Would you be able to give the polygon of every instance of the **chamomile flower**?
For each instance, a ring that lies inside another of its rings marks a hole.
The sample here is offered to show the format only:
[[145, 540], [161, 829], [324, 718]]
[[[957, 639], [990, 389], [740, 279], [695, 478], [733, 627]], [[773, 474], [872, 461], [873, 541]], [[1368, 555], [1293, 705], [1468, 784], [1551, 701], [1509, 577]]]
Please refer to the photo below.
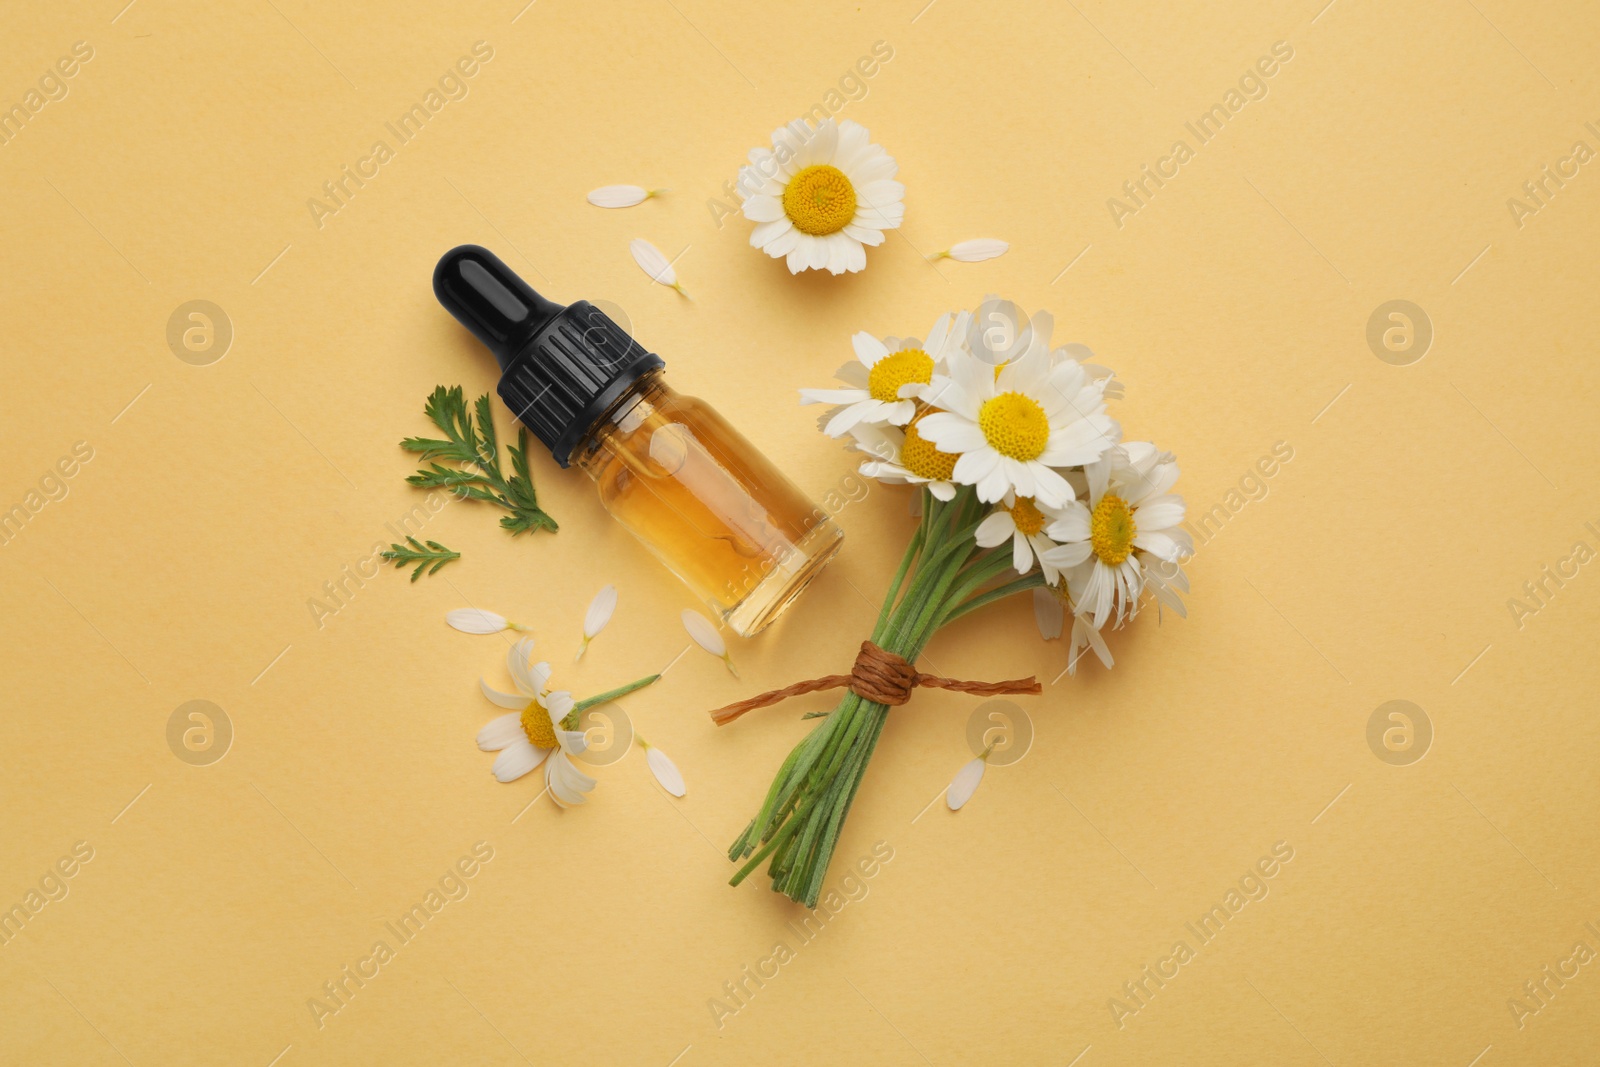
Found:
[[916, 413], [916, 399], [936, 373], [944, 371], [949, 355], [962, 349], [970, 315], [964, 311], [941, 316], [926, 338], [877, 338], [867, 332], [859, 332], [851, 339], [858, 360], [841, 365], [834, 376], [846, 387], [841, 389], [800, 389], [802, 405], [823, 403], [836, 405], [822, 429], [830, 436], [839, 437], [860, 423], [905, 426]]
[[993, 548], [1011, 539], [1013, 547], [1013, 567], [1020, 574], [1026, 574], [1032, 569], [1035, 557], [1039, 559], [1042, 573], [1046, 581], [1053, 584], [1059, 575], [1058, 569], [1045, 559], [1045, 554], [1059, 546], [1044, 533], [1046, 526], [1064, 514], [1060, 509], [1043, 505], [1031, 498], [1008, 493], [996, 509], [979, 524], [975, 532], [975, 540], [980, 547]]
[[1008, 491], [1056, 508], [1075, 498], [1074, 489], [1056, 468], [1093, 463], [1120, 437], [1120, 427], [1106, 412], [1103, 385], [1091, 380], [1083, 365], [1072, 359], [1053, 364], [1049, 350], [1050, 317], [1042, 312], [1033, 317], [1027, 351], [999, 368], [962, 352], [951, 356], [948, 376], [936, 376], [921, 398], [941, 410], [921, 420], [921, 435], [943, 451], [961, 454], [952, 472], [955, 482], [976, 486], [979, 499], [989, 504], [1001, 501]]
[[[571, 759], [587, 749], [584, 733], [565, 729], [561, 723], [572, 712], [575, 703], [569, 691], [548, 691], [549, 665], [527, 663], [533, 639], [522, 639], [508, 654], [508, 666], [521, 696], [522, 709], [494, 718], [479, 731], [476, 739], [481, 750], [498, 752], [491, 771], [501, 783], [513, 782], [544, 764], [546, 784], [553, 798], [562, 806], [582, 804], [597, 782], [577, 768]], [[505, 708], [520, 698], [496, 691], [485, 682], [480, 685], [491, 701]]]
[[1106, 458], [1085, 467], [1089, 500], [1069, 503], [1062, 517], [1048, 525], [1046, 533], [1061, 545], [1042, 557], [1064, 571], [1072, 601], [1098, 631], [1110, 617], [1119, 625], [1137, 613], [1139, 598], [1146, 582], [1147, 565], [1154, 560], [1173, 565], [1193, 547], [1189, 534], [1179, 528], [1186, 514], [1182, 498], [1169, 492], [1180, 474], [1175, 460], [1146, 443], [1138, 442], [1114, 449]]
[[772, 132], [772, 149], [753, 148], [738, 178], [745, 216], [756, 224], [749, 242], [774, 258], [784, 258], [792, 275], [808, 269], [826, 269], [833, 274], [862, 271], [866, 264], [865, 246], [882, 244], [885, 230], [897, 228], [903, 219], [904, 185], [894, 180], [898, 168], [895, 160], [871, 140], [867, 129], [852, 121], [837, 122], [830, 118], [813, 127], [800, 118]]
[[894, 426], [858, 425], [850, 430], [857, 448], [875, 458], [862, 462], [859, 473], [888, 484], [926, 485], [933, 496], [942, 501], [952, 500], [956, 494], [953, 473], [958, 457], [938, 449], [921, 434], [919, 427], [930, 411], [911, 419], [903, 430]]

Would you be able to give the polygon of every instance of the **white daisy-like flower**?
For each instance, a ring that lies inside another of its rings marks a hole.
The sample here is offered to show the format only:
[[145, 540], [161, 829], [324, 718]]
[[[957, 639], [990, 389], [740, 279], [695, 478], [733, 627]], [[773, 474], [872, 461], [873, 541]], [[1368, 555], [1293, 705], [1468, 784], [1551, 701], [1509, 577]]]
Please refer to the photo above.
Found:
[[587, 744], [584, 733], [563, 728], [562, 721], [572, 712], [575, 702], [569, 692], [545, 689], [549, 676], [549, 664], [529, 664], [533, 641], [526, 637], [508, 652], [507, 664], [520, 696], [503, 693], [481, 682], [486, 697], [503, 708], [522, 705], [521, 709], [493, 719], [480, 730], [476, 739], [481, 750], [499, 752], [491, 771], [502, 784], [517, 780], [544, 763], [546, 784], [553, 798], [562, 806], [582, 804], [597, 782], [574, 765], [571, 758], [585, 752]]
[[1030, 498], [1007, 493], [996, 509], [979, 524], [975, 532], [975, 540], [980, 547], [993, 548], [1010, 539], [1013, 544], [1013, 567], [1020, 575], [1031, 571], [1036, 555], [1045, 580], [1054, 585], [1060, 573], [1057, 567], [1044, 557], [1046, 553], [1059, 546], [1044, 533], [1046, 527], [1064, 514], [1060, 509], [1048, 506]]
[[859, 473], [887, 484], [925, 485], [938, 500], [947, 501], [954, 498], [957, 490], [952, 478], [958, 456], [940, 451], [920, 434], [919, 425], [931, 411], [915, 417], [904, 429], [889, 425], [857, 425], [850, 431], [858, 449], [874, 457], [859, 466]]
[[871, 140], [868, 130], [853, 121], [828, 119], [813, 127], [800, 118], [772, 132], [772, 149], [753, 148], [738, 178], [745, 217], [756, 223], [749, 242], [774, 258], [784, 258], [792, 275], [808, 269], [826, 269], [833, 274], [862, 271], [866, 264], [865, 246], [882, 244], [885, 230], [898, 228], [903, 219], [904, 186], [895, 180], [897, 162]]
[[1180, 474], [1175, 460], [1146, 443], [1136, 442], [1116, 449], [1104, 459], [1086, 467], [1088, 502], [1073, 501], [1045, 532], [1061, 545], [1045, 555], [1065, 574], [1072, 600], [1097, 630], [1113, 617], [1117, 626], [1137, 613], [1139, 598], [1146, 582], [1145, 565], [1153, 559], [1172, 564], [1193, 548], [1189, 533], [1179, 528], [1186, 514], [1183, 498], [1169, 492]]
[[1075, 359], [1053, 364], [1049, 350], [1050, 316], [1041, 312], [1033, 317], [1027, 351], [999, 369], [963, 352], [951, 356], [949, 376], [938, 376], [922, 395], [924, 400], [942, 410], [921, 419], [921, 434], [943, 451], [961, 454], [953, 473], [955, 481], [976, 486], [980, 501], [997, 503], [1010, 491], [1056, 508], [1075, 498], [1074, 490], [1056, 468], [1096, 462], [1120, 437], [1120, 427], [1106, 412], [1103, 390]]
[[950, 355], [963, 349], [970, 314], [963, 312], [942, 314], [926, 338], [877, 338], [867, 332], [859, 332], [851, 339], [858, 360], [842, 365], [834, 374], [846, 389], [800, 389], [802, 406], [819, 403], [837, 405], [822, 428], [829, 436], [839, 437], [858, 424], [879, 424], [906, 425], [916, 413], [916, 399], [938, 373], [944, 372]]

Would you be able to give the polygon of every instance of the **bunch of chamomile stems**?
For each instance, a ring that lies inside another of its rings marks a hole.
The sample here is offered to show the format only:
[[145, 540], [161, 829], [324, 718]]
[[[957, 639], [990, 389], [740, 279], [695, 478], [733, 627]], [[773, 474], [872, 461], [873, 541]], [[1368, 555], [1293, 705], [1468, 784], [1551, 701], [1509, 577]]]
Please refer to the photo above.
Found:
[[[744, 861], [729, 883], [736, 886], [766, 861], [773, 889], [808, 907], [815, 907], [839, 836], [888, 717], [889, 707], [851, 692], [794, 748], [780, 768], [759, 811], [728, 851], [731, 861]], [[1013, 557], [1009, 541], [996, 548], [979, 548], [974, 534], [991, 507], [979, 501], [973, 486], [962, 486], [950, 501], [939, 501], [927, 488], [921, 488], [922, 517], [889, 587], [871, 635], [872, 642], [913, 664], [939, 628], [981, 607], [1045, 584], [1039, 569], [996, 586], [995, 581], [1011, 570]]]

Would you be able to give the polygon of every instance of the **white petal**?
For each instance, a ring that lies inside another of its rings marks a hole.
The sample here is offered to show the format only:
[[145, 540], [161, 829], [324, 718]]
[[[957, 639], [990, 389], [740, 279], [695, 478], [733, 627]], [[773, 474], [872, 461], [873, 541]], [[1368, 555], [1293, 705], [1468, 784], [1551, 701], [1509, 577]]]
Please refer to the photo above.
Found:
[[760, 221], [758, 225], [753, 228], [749, 240], [750, 246], [765, 250], [780, 238], [793, 230], [793, 224], [786, 216], [774, 220]]
[[852, 336], [852, 345], [860, 363], [867, 368], [871, 368], [880, 360], [888, 355], [888, 349], [880, 339], [865, 331], [861, 331]]
[[681, 774], [671, 759], [657, 748], [649, 747], [646, 751], [647, 764], [657, 780], [666, 791], [675, 797], [683, 797], [686, 793], [686, 787]]
[[1042, 554], [1041, 558], [1051, 566], [1063, 570], [1073, 567], [1087, 559], [1092, 549], [1092, 543], [1087, 540], [1060, 544]]
[[746, 218], [761, 223], [772, 222], [785, 217], [780, 200], [772, 196], [756, 195], [745, 200], [743, 206], [743, 212]]
[[485, 751], [501, 751], [519, 739], [526, 741], [526, 735], [521, 724], [521, 715], [515, 712], [494, 718], [480, 730], [476, 738], [478, 746]]
[[597, 593], [589, 606], [585, 616], [584, 631], [585, 637], [592, 638], [600, 633], [609, 621], [617, 605], [618, 595], [616, 587], [608, 584]]
[[997, 510], [982, 520], [976, 529], [974, 535], [977, 546], [988, 548], [997, 546], [1016, 533], [1014, 518], [1009, 511]]
[[1037, 587], [1032, 590], [1033, 607], [1036, 625], [1043, 639], [1050, 640], [1059, 638], [1062, 634], [1065, 612], [1061, 599], [1049, 590]]
[[483, 610], [470, 608], [453, 610], [447, 613], [446, 620], [450, 626], [464, 633], [483, 635], [497, 633], [507, 628], [507, 620], [498, 614]]
[[630, 242], [629, 249], [635, 261], [652, 280], [661, 284], [676, 288], [679, 284], [674, 268], [661, 251], [648, 241], [641, 239], [635, 239]]
[[958, 810], [968, 802], [983, 778], [987, 760], [980, 757], [970, 761], [959, 771], [947, 788], [946, 799], [948, 807], [953, 811]]
[[801, 388], [801, 405], [821, 403], [833, 405], [851, 404], [870, 399], [870, 394], [863, 388], [831, 389]]
[[558, 752], [546, 768], [546, 781], [553, 798], [562, 806], [575, 806], [586, 802], [586, 794], [596, 786], [596, 780], [578, 770], [565, 753]]
[[529, 696], [502, 692], [490, 686], [484, 679], [480, 678], [480, 687], [485, 696], [493, 703], [503, 708], [514, 709], [524, 709], [532, 698]]
[[516, 780], [530, 772], [542, 762], [551, 750], [538, 748], [524, 738], [501, 751], [492, 767], [492, 773], [501, 783], [508, 783]]
[[639, 186], [623, 184], [600, 187], [590, 192], [587, 196], [588, 203], [603, 208], [623, 208], [637, 205], [650, 197], [652, 192]]
[[534, 638], [526, 637], [521, 639], [507, 651], [507, 668], [521, 692], [531, 697], [537, 694], [541, 689], [529, 667], [529, 661], [534, 645]]
[[702, 615], [690, 609], [685, 609], [681, 614], [682, 623], [692, 640], [708, 653], [720, 657], [727, 656], [726, 644], [711, 622]]
[[943, 256], [961, 262], [978, 262], [996, 258], [1009, 250], [1008, 242], [996, 239], [976, 239], [955, 243]]
[[582, 731], [569, 731], [562, 729], [557, 726], [554, 730], [560, 746], [568, 755], [582, 755], [588, 748], [587, 734]]
[[562, 690], [550, 693], [540, 701], [549, 714], [553, 725], [559, 726], [560, 722], [570, 713], [576, 702], [569, 691]]

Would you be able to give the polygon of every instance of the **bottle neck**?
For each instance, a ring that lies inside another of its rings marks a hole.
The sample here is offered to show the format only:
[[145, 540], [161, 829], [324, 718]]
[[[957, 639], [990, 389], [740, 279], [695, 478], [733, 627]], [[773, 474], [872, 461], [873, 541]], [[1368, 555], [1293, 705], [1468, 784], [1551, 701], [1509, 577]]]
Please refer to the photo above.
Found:
[[620, 440], [628, 438], [653, 418], [678, 395], [664, 382], [662, 369], [654, 369], [642, 375], [599, 420], [592, 424], [574, 448], [569, 461], [596, 479], [600, 477], [608, 457], [616, 451], [615, 444]]

